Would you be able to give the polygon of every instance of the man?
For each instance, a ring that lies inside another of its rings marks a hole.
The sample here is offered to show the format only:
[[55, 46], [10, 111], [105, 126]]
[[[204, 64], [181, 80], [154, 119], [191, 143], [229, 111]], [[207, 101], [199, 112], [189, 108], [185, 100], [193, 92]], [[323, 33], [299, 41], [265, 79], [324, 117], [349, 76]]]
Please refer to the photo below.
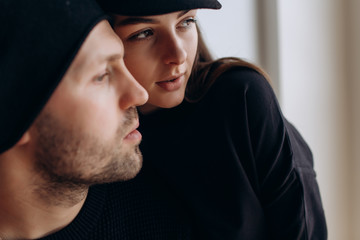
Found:
[[142, 136], [136, 129], [139, 125], [135, 106], [144, 104], [148, 97], [144, 89], [138, 84], [125, 67], [123, 60], [124, 51], [121, 41], [112, 30], [103, 13], [92, 0], [34, 0], [1, 0], [0, 5], [1, 34], [0, 41], [0, 113], [0, 239], [34, 239], [44, 237], [48, 239], [107, 239], [101, 237], [102, 231], [94, 231], [96, 225], [103, 229], [99, 215], [109, 215], [99, 210], [106, 206], [105, 202], [107, 185], [99, 185], [89, 189], [89, 186], [131, 179], [138, 173], [142, 165], [142, 158], [138, 148]]

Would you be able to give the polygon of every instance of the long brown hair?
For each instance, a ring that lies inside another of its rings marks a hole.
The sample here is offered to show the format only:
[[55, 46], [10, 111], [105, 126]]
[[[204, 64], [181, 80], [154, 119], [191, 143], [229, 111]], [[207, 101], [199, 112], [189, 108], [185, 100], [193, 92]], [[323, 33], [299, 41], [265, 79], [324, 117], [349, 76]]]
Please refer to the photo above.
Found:
[[186, 90], [185, 99], [190, 102], [196, 102], [200, 100], [205, 95], [208, 90], [220, 75], [229, 70], [233, 68], [240, 67], [245, 67], [250, 68], [256, 71], [263, 76], [270, 82], [268, 74], [263, 70], [259, 67], [251, 63], [239, 58], [233, 57], [227, 57], [214, 60], [210, 52], [205, 43], [200, 30], [197, 25], [198, 37], [198, 41], [197, 54], [194, 63], [192, 73], [188, 82]]

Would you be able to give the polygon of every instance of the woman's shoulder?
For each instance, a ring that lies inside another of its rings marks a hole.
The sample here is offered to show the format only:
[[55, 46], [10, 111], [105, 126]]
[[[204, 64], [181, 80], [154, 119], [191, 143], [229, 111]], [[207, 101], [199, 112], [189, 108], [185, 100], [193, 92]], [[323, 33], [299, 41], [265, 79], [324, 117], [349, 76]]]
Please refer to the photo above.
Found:
[[249, 67], [235, 67], [221, 74], [216, 80], [208, 93], [208, 97], [213, 96], [220, 100], [220, 98], [228, 102], [234, 102], [240, 101], [245, 104], [257, 105], [253, 107], [259, 107], [269, 105], [277, 104], [277, 100], [273, 89], [268, 79], [264, 75], [260, 73], [256, 70]]

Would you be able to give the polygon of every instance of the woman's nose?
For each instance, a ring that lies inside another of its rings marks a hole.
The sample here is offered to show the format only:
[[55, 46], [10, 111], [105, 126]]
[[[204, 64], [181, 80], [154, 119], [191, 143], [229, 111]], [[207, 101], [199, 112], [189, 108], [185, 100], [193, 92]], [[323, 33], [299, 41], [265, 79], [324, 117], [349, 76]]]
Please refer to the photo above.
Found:
[[187, 53], [185, 48], [184, 47], [183, 39], [175, 34], [171, 34], [161, 43], [163, 51], [163, 57], [165, 64], [171, 64], [180, 65], [184, 63], [187, 57]]

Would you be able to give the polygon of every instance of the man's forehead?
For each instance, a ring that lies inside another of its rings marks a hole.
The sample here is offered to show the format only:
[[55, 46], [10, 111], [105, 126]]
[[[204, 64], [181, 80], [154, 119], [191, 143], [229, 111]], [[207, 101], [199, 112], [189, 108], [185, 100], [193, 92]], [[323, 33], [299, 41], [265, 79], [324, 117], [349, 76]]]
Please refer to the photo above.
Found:
[[99, 22], [90, 33], [87, 38], [84, 42], [72, 63], [70, 68], [78, 70], [84, 68], [93, 67], [112, 61], [118, 60], [123, 58], [124, 54], [124, 50], [123, 45], [121, 41], [113, 31], [107, 21]]

